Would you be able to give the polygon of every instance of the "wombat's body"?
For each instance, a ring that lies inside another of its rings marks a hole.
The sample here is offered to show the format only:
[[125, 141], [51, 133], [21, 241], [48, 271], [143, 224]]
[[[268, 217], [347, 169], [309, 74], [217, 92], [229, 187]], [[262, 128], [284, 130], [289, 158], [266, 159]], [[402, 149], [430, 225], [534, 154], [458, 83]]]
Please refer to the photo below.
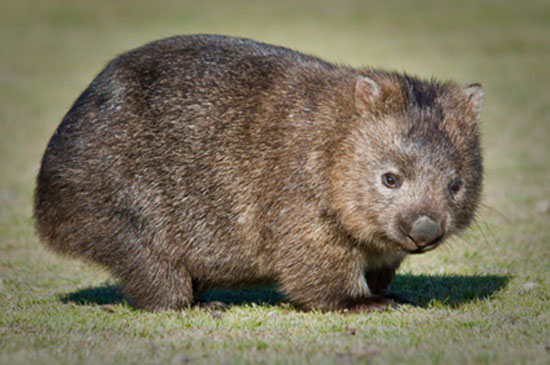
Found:
[[152, 43], [114, 59], [77, 100], [53, 136], [44, 155], [35, 193], [35, 219], [40, 238], [58, 251], [100, 263], [120, 279], [125, 296], [138, 307], [148, 309], [181, 308], [191, 304], [200, 292], [210, 288], [276, 283], [291, 301], [303, 307], [325, 310], [370, 308], [377, 303], [406, 253], [432, 249], [447, 236], [467, 226], [473, 216], [481, 188], [481, 161], [476, 120], [483, 94], [479, 86], [462, 88], [450, 83], [427, 82], [399, 74], [339, 67], [296, 52], [244, 39], [216, 36], [183, 36]]

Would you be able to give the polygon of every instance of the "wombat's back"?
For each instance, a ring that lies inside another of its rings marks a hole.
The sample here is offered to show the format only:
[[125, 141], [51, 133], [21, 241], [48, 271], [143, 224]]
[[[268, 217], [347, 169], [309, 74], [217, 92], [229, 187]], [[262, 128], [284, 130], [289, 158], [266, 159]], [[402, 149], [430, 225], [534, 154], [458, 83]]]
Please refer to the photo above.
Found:
[[[294, 199], [291, 206], [306, 207], [300, 202], [322, 193], [304, 185], [304, 174], [312, 174], [323, 167], [296, 173], [295, 167], [316, 136], [312, 128], [299, 122], [300, 114], [316, 112], [307, 109], [312, 103], [307, 84], [297, 79], [311, 79], [311, 85], [320, 88], [347, 81], [341, 71], [315, 58], [281, 48], [243, 39], [214, 36], [188, 36], [163, 40], [124, 54], [111, 62], [78, 99], [63, 120], [48, 145], [38, 177], [35, 195], [35, 213], [37, 232], [42, 239], [58, 251], [98, 262], [111, 268], [119, 276], [127, 276], [128, 259], [144, 265], [153, 264], [149, 257], [152, 252], [176, 266], [184, 259], [205, 288], [210, 282], [243, 284], [268, 281], [270, 266], [264, 258], [266, 235], [274, 235], [262, 222], [277, 224], [279, 207]], [[293, 111], [285, 103], [299, 98], [305, 105], [292, 105]], [[326, 71], [339, 73], [328, 81]], [[285, 222], [279, 222], [278, 230], [286, 230]], [[288, 112], [295, 113], [296, 119], [286, 119]]]

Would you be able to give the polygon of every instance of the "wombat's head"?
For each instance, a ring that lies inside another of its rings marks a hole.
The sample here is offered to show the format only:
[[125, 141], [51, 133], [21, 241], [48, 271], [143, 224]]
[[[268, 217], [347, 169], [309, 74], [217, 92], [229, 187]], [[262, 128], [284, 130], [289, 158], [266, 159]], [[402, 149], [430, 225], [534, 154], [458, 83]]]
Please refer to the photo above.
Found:
[[428, 82], [395, 74], [368, 73], [357, 78], [355, 86], [355, 108], [350, 127], [335, 157], [331, 178], [333, 193], [333, 204], [342, 225], [355, 237], [379, 252], [402, 250], [411, 253], [425, 252], [436, 247], [448, 236], [466, 227], [473, 219], [480, 195], [482, 183], [482, 161], [479, 140], [478, 115], [482, 105], [483, 93], [481, 86], [473, 85], [465, 88], [449, 83]]

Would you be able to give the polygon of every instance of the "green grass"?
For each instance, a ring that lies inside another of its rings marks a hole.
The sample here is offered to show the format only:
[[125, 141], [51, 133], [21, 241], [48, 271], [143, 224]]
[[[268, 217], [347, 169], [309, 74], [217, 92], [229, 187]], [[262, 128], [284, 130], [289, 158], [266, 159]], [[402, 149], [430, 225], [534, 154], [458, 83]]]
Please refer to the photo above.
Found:
[[[0, 363], [215, 363], [219, 362], [316, 363], [550, 363], [550, 214], [537, 207], [550, 198], [550, 9], [548, 1], [354, 1], [235, 1], [42, 1], [20, 0], [0, 3], [0, 272]], [[419, 306], [372, 314], [330, 314], [297, 311], [273, 288], [249, 289], [236, 292], [220, 291], [209, 293], [205, 299], [225, 301], [233, 305], [224, 313], [193, 309], [182, 312], [147, 313], [134, 310], [124, 302], [114, 281], [101, 269], [54, 255], [39, 244], [33, 233], [31, 214], [32, 191], [41, 155], [48, 139], [74, 99], [109, 59], [121, 52], [151, 40], [175, 34], [202, 32], [239, 35], [288, 46], [337, 62], [402, 70], [421, 76], [454, 79], [463, 83], [482, 82], [487, 98], [482, 118], [486, 167], [484, 204], [472, 229], [437, 251], [407, 259], [391, 289], [410, 296]]]

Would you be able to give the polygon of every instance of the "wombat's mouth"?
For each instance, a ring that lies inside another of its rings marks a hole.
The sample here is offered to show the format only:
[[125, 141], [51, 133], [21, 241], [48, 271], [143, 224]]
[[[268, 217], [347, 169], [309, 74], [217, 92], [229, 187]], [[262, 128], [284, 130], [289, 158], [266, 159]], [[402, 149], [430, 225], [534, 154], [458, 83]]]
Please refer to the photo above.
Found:
[[408, 235], [404, 234], [404, 238], [398, 241], [407, 253], [414, 254], [420, 254], [425, 252], [430, 251], [440, 245], [444, 238], [444, 235], [442, 235], [431, 242], [427, 244], [419, 244], [413, 240], [413, 238]]

